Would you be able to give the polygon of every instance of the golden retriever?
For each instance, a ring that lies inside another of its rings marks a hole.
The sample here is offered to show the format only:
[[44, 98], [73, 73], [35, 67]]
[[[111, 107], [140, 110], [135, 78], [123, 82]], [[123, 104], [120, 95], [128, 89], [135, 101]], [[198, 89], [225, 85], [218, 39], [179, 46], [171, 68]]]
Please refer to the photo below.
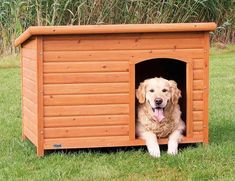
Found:
[[177, 87], [177, 83], [172, 80], [167, 80], [163, 78], [159, 78], [155, 78], [147, 79], [140, 84], [136, 92], [136, 96], [139, 102], [138, 109], [138, 117], [137, 121], [136, 130], [137, 136], [145, 140], [147, 148], [150, 154], [154, 157], [160, 157], [160, 151], [157, 138], [168, 137], [168, 149], [167, 154], [174, 155], [178, 153], [178, 144], [182, 137], [182, 133], [185, 129], [185, 125], [181, 118], [181, 113], [179, 105], [178, 100], [181, 96], [181, 91]]

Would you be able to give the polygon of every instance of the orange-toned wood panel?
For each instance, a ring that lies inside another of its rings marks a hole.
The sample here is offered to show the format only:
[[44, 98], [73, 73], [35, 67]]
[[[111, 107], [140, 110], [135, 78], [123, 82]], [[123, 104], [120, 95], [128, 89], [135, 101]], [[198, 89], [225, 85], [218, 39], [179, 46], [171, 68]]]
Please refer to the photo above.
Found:
[[23, 77], [24, 77], [33, 81], [34, 82], [36, 82], [36, 72], [31, 70], [24, 67], [23, 70]]
[[203, 100], [203, 90], [194, 90], [193, 93], [193, 100]]
[[110, 62], [77, 62], [55, 63], [44, 63], [44, 72], [47, 73], [74, 72], [116, 72], [128, 72], [129, 70], [129, 65], [128, 61], [114, 61]]
[[35, 145], [37, 145], [38, 142], [37, 139], [36, 135], [30, 130], [26, 127], [24, 127], [24, 133], [31, 142]]
[[47, 41], [49, 40], [45, 39], [44, 44], [44, 51], [73, 51], [77, 50], [79, 51], [94, 50], [92, 51], [105, 50], [107, 51], [112, 50], [136, 50], [157, 49], [170, 49], [199, 48], [203, 48], [204, 44], [203, 38], [187, 38], [181, 37], [180, 42], [179, 39], [173, 38], [175, 39], [158, 38], [152, 37], [151, 39], [149, 38], [123, 39], [120, 35], [120, 39], [101, 39], [97, 40], [94, 35], [94, 37], [92, 40], [82, 39], [82, 38], [71, 40], [73, 39], [67, 40], [53, 40]]
[[44, 96], [44, 105], [80, 105], [99, 104], [120, 104], [129, 103], [129, 94], [90, 94], [88, 95], [56, 95]]
[[204, 112], [202, 111], [193, 111], [193, 120], [196, 121], [202, 121], [204, 117]]
[[56, 62], [87, 61], [126, 61], [134, 59], [139, 58], [143, 60], [146, 58], [150, 59], [151, 57], [153, 58], [160, 57], [169, 58], [174, 57], [178, 59], [197, 58], [203, 58], [204, 56], [204, 50], [202, 49], [167, 49], [163, 50], [131, 50], [109, 51], [54, 51], [44, 52], [44, 61], [47, 62]]
[[204, 76], [203, 78], [204, 72], [204, 71], [200, 69], [196, 70], [194, 70], [193, 73], [193, 79], [196, 80], [203, 80]]
[[193, 129], [196, 133], [197, 132], [203, 131], [203, 121], [196, 121], [198, 122], [193, 122]]
[[204, 88], [204, 84], [203, 80], [193, 80], [193, 89], [196, 90], [202, 90]]
[[44, 141], [44, 145], [45, 149], [58, 149], [58, 144], [60, 147], [61, 148], [84, 148], [95, 147], [110, 146], [129, 145], [129, 136], [105, 136], [103, 137], [96, 137], [78, 138], [63, 138], [45, 139]]
[[25, 96], [24, 95], [23, 100], [24, 104], [30, 111], [36, 115], [37, 113], [37, 105]]
[[102, 115], [100, 116], [97, 115], [93, 116], [75, 116], [57, 117], [45, 117], [44, 119], [44, 123], [45, 127], [67, 127], [86, 126], [100, 126], [119, 125], [127, 125], [129, 122], [129, 115]]
[[33, 118], [29, 118], [26, 116], [23, 117], [24, 121], [24, 126], [30, 130], [31, 130], [31, 131], [35, 136], [37, 132], [37, 127], [36, 123], [31, 119]]
[[36, 90], [36, 83], [31, 80], [27, 78], [23, 78], [23, 86], [29, 90], [33, 92]]
[[23, 97], [25, 97], [29, 99], [30, 101], [35, 103], [36, 105], [37, 101], [37, 96], [35, 92], [33, 92], [27, 88], [25, 87], [23, 87]]
[[37, 53], [36, 49], [34, 49], [22, 48], [22, 57], [23, 57], [30, 59], [35, 60], [37, 59]]
[[45, 106], [44, 109], [44, 115], [47, 116], [61, 116], [86, 115], [106, 115], [111, 114], [109, 115], [116, 114], [114, 115], [121, 114], [125, 114], [129, 113], [129, 105], [127, 104], [117, 104], [115, 105], [92, 105], [74, 106]]
[[193, 101], [193, 110], [196, 111], [202, 111], [203, 109], [203, 105], [204, 105], [203, 101]]
[[24, 48], [37, 50], [36, 49], [36, 42], [37, 44], [36, 39], [37, 38], [33, 37], [27, 40], [27, 41], [22, 44], [23, 49]]
[[193, 62], [193, 68], [194, 70], [199, 69], [203, 69], [204, 67], [204, 59], [194, 59]]
[[45, 138], [60, 138], [79, 137], [87, 137], [106, 136], [121, 136], [128, 135], [129, 131], [129, 127], [127, 125], [123, 125], [119, 126], [102, 126], [84, 127], [76, 127], [58, 128], [46, 128], [44, 129], [45, 133], [45, 135], [44, 133]]
[[28, 58], [23, 57], [22, 59], [24, 68], [31, 70], [35, 72], [36, 70], [36, 61]]
[[112, 73], [56, 73], [44, 74], [44, 82], [45, 84], [56, 83], [102, 83], [111, 82], [109, 83], [118, 82], [129, 82], [129, 73], [127, 72], [114, 72]]
[[44, 93], [45, 95], [50, 94], [55, 94], [53, 95], [60, 94], [81, 94], [100, 93], [128, 93], [129, 91], [129, 83], [93, 83], [87, 84], [89, 83], [84, 83], [82, 84], [48, 84], [44, 85]]

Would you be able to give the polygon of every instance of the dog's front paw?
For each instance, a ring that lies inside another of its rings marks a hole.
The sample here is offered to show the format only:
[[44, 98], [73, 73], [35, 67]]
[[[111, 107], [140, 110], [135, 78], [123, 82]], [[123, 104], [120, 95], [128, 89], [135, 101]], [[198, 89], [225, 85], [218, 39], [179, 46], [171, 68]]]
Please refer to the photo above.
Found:
[[157, 158], [160, 157], [160, 151], [159, 147], [155, 146], [149, 146], [148, 149], [150, 155]]
[[170, 155], [177, 155], [178, 153], [178, 146], [175, 144], [171, 145], [169, 145], [167, 153]]

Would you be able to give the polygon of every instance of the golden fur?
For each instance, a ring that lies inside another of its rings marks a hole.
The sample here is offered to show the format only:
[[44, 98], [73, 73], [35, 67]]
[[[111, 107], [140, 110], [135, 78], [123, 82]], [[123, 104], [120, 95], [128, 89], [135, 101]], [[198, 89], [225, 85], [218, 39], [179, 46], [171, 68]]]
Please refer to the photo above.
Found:
[[[177, 132], [177, 133], [174, 139], [178, 147], [178, 142], [180, 141], [181, 135], [185, 127], [184, 123], [181, 118], [181, 113], [180, 108], [178, 104], [178, 100], [181, 96], [181, 93], [177, 86], [176, 82], [171, 80], [170, 81], [165, 79], [155, 77], [157, 78], [148, 79], [141, 83], [139, 87], [136, 92], [136, 96], [139, 101], [138, 110], [138, 116], [136, 130], [137, 136], [141, 137], [147, 141], [145, 134], [147, 132], [152, 133], [158, 138], [167, 137], [171, 135], [172, 133]], [[163, 112], [165, 117], [160, 122], [154, 118], [153, 105], [154, 107], [154, 100], [157, 98], [161, 98], [163, 101], [162, 105], [164, 106]], [[177, 154], [175, 149], [173, 154]], [[165, 88], [166, 92], [161, 91]], [[154, 156], [158, 157], [155, 154]], [[160, 157], [160, 151], [159, 154]]]

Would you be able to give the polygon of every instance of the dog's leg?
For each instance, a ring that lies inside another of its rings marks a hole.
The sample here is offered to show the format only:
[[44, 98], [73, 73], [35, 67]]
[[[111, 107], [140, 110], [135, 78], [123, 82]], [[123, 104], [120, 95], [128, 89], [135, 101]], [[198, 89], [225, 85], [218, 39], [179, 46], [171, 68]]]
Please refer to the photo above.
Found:
[[167, 153], [171, 155], [176, 155], [178, 152], [178, 144], [182, 137], [181, 130], [176, 130], [170, 134], [168, 142], [168, 149]]
[[146, 132], [145, 132], [141, 134], [141, 137], [146, 141], [146, 145], [149, 152], [151, 156], [156, 157], [160, 157], [160, 149], [158, 144], [156, 135], [152, 132], [148, 132], [150, 131]]

